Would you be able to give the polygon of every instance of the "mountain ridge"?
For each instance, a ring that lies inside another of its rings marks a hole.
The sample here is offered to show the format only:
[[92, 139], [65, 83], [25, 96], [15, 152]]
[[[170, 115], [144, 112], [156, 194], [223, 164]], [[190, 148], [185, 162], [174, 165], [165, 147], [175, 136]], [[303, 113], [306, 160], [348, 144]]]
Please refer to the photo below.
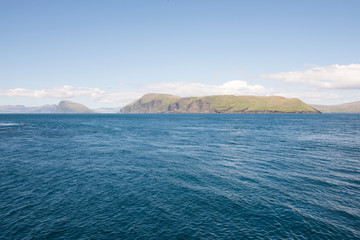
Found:
[[[196, 112], [196, 107], [202, 109], [203, 109], [210, 105], [211, 101], [206, 101], [202, 102], [204, 99], [224, 97], [244, 97], [248, 99], [252, 97], [259, 98], [270, 98], [268, 97], [242, 96], [224, 95], [220, 95], [200, 97], [192, 97], [184, 98], [168, 94], [149, 93], [122, 108], [103, 108], [91, 109], [82, 104], [64, 100], [72, 103], [81, 105], [84, 111], [73, 110], [68, 112], [62, 111], [57, 107], [60, 105], [52, 104], [48, 104], [40, 106], [31, 107], [27, 107], [23, 105], [4, 105], [0, 106], [0, 114], [23, 113], [27, 114], [30, 113], [42, 113], [46, 114], [59, 113], [135, 113], [135, 111], [129, 112], [129, 106], [137, 104], [140, 99], [142, 104], [151, 104], [159, 106], [160, 103], [161, 108], [158, 108], [156, 112], [153, 108], [154, 113], [181, 113], [182, 111], [187, 113], [191, 112]], [[327, 113], [360, 113], [360, 101], [356, 101], [335, 105], [330, 105], [308, 104], [318, 112]], [[207, 111], [207, 113], [217, 113], [226, 112], [226, 104], [218, 108], [211, 111]], [[189, 107], [190, 111], [185, 111], [184, 108], [179, 106], [177, 111], [173, 111], [176, 109], [176, 103], [189, 104], [194, 106]], [[239, 111], [234, 111], [234, 113], [250, 113], [249, 108], [247, 112], [245, 108]], [[251, 110], [258, 113], [265, 112], [282, 112], [280, 111], [273, 110], [263, 111], [259, 110], [255, 111]], [[140, 110], [138, 109], [137, 113], [150, 112], [145, 109]], [[288, 98], [279, 97], [279, 98], [288, 99]], [[203, 103], [201, 107], [200, 101]]]
[[224, 95], [220, 95], [197, 97], [186, 97], [184, 98], [177, 96], [166, 94], [149, 93], [127, 105], [120, 110], [120, 113], [318, 113], [320, 112], [296, 98], [286, 98], [278, 96], [244, 96]]
[[84, 105], [79, 103], [77, 103], [67, 100], [62, 100], [57, 106], [55, 110], [55, 113], [95, 113], [95, 112]]
[[26, 114], [32, 113], [35, 114], [43, 113], [44, 114], [70, 113], [94, 113], [96, 112], [92, 110], [85, 106], [85, 105], [66, 100], [61, 100], [57, 106], [56, 104], [50, 105], [46, 105], [35, 107], [27, 107], [23, 105], [6, 105], [0, 106], [0, 113], [4, 114], [8, 113], [9, 114], [13, 113]]
[[55, 112], [57, 105], [53, 104], [53, 105], [46, 104], [48, 105], [44, 105], [36, 107], [27, 107], [23, 105], [4, 105], [0, 106], [0, 113], [55, 113]]
[[320, 111], [324, 113], [360, 113], [360, 101], [356, 101], [354, 102], [350, 102], [341, 104], [333, 105], [320, 105], [312, 104], [311, 106]]

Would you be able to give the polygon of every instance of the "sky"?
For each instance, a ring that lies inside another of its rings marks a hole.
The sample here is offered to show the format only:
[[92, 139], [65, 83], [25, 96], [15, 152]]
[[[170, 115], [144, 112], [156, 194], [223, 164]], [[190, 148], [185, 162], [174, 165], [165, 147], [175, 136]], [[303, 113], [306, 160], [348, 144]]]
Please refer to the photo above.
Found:
[[226, 94], [241, 95], [296, 97], [309, 104], [337, 104], [360, 100], [360, 0], [304, 0], [300, 1], [278, 0], [117, 0], [63, 0], [59, 1], [39, 0], [0, 0], [0, 105], [14, 105], [37, 106], [48, 104], [56, 104], [61, 100], [69, 100], [81, 103], [91, 108], [124, 106], [146, 93], [167, 93], [185, 97]]

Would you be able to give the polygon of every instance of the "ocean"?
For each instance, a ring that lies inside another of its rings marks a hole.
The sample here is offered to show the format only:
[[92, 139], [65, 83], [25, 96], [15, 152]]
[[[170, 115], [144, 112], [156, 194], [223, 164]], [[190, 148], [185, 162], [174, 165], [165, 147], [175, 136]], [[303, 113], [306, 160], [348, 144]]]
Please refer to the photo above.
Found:
[[0, 239], [360, 239], [360, 114], [88, 114], [0, 114]]

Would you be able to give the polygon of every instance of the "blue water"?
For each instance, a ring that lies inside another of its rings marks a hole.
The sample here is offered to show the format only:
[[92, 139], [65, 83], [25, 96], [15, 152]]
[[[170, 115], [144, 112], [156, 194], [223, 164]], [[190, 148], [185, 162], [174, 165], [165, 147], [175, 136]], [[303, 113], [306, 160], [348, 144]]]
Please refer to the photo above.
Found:
[[214, 114], [106, 115], [0, 115], [0, 239], [360, 239], [360, 114]]

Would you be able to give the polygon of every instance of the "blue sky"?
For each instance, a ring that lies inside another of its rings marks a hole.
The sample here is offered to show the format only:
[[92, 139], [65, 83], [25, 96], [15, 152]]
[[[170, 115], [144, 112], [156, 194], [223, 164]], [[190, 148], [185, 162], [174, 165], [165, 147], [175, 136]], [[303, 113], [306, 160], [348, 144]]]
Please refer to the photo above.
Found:
[[79, 0], [73, 1], [1, 0], [0, 8], [0, 105], [19, 104], [30, 106], [56, 103], [63, 98], [80, 102], [91, 107], [110, 107], [123, 106], [147, 92], [160, 92], [186, 96], [223, 94], [246, 95], [280, 95], [288, 97], [297, 97], [308, 103], [333, 104], [360, 100], [360, 0], [293, 1], [187, 0], [133, 0], [103, 1]]

